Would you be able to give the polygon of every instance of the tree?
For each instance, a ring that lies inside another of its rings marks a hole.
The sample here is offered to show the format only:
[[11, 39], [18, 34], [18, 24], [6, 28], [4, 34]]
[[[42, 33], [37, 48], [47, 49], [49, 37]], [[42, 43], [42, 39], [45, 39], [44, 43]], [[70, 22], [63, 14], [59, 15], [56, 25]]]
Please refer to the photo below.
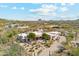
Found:
[[50, 39], [50, 36], [48, 34], [44, 33], [43, 32], [42, 37], [43, 39], [48, 40]]
[[27, 35], [28, 39], [33, 40], [35, 40], [36, 36], [34, 33], [29, 33], [28, 37]]
[[38, 19], [38, 21], [42, 21], [42, 19]]

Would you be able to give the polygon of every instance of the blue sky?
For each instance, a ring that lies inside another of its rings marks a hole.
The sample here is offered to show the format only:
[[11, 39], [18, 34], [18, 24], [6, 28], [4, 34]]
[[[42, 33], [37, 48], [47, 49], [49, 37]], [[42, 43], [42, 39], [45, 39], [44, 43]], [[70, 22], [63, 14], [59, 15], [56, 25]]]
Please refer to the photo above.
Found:
[[67, 20], [73, 20], [79, 18], [79, 4], [77, 3], [0, 3], [0, 18], [3, 18], [11, 20], [27, 20], [25, 21], [30, 20], [38, 20], [40, 18], [44, 20], [62, 20], [60, 19], [64, 20], [62, 19]]

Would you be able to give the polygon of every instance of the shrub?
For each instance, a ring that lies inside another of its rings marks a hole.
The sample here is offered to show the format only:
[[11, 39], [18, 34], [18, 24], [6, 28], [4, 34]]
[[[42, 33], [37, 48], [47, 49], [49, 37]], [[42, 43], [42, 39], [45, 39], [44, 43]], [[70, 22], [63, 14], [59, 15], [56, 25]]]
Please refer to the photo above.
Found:
[[79, 56], [79, 48], [74, 48], [70, 51], [70, 55]]
[[24, 49], [20, 46], [17, 44], [12, 44], [7, 54], [5, 55], [14, 56], [18, 56], [23, 55], [24, 51]]
[[71, 31], [66, 37], [68, 41], [69, 41], [73, 40], [74, 36], [74, 35]]
[[28, 37], [27, 35], [28, 39], [33, 40], [35, 40], [36, 36], [34, 33], [29, 33]]
[[50, 39], [50, 36], [48, 34], [44, 33], [43, 32], [42, 37], [43, 39], [48, 40]]
[[0, 40], [0, 44], [5, 44], [9, 42], [9, 38], [5, 37], [1, 37]]

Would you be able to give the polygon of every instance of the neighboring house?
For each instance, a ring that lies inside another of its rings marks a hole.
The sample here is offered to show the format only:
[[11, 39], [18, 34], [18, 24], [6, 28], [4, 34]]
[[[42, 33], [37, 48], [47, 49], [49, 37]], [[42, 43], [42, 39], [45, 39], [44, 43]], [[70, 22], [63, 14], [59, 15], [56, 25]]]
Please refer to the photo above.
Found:
[[29, 35], [25, 33], [21, 33], [17, 35], [17, 39], [21, 41], [22, 42], [27, 42], [28, 40], [27, 35]]

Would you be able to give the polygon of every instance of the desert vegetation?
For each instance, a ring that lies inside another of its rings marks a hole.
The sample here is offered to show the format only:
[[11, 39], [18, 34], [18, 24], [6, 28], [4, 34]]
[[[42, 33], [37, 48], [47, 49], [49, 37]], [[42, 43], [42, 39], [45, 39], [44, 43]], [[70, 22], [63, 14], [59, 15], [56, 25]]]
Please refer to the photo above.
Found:
[[[68, 21], [41, 21], [39, 18], [39, 21], [12, 21], [4, 19], [0, 19], [0, 55], [7, 56], [31, 56], [36, 55], [34, 56], [39, 55], [37, 56], [42, 55], [48, 55], [52, 56], [57, 55], [66, 55], [70, 56], [71, 55], [75, 56], [79, 56], [78, 50], [79, 52], [79, 47], [77, 46], [77, 47], [73, 47], [71, 43], [71, 41], [76, 40], [74, 41], [79, 40], [79, 19], [70, 21], [66, 20]], [[37, 38], [35, 33], [31, 33], [34, 31], [37, 31], [39, 28], [40, 30], [40, 28], [44, 30], [44, 32], [57, 31], [61, 32], [61, 36], [64, 36], [66, 38], [67, 42], [62, 44], [62, 42], [60, 45], [58, 40], [55, 40], [51, 39], [49, 35], [45, 33], [43, 33], [41, 37]], [[29, 34], [26, 39], [28, 38], [28, 42], [20, 42], [20, 40], [17, 40], [17, 35], [20, 33], [29, 33]], [[19, 24], [16, 26], [10, 26], [13, 24]], [[57, 42], [59, 43], [54, 43]], [[77, 44], [78, 45], [79, 43]], [[57, 52], [54, 52], [55, 51]]]

